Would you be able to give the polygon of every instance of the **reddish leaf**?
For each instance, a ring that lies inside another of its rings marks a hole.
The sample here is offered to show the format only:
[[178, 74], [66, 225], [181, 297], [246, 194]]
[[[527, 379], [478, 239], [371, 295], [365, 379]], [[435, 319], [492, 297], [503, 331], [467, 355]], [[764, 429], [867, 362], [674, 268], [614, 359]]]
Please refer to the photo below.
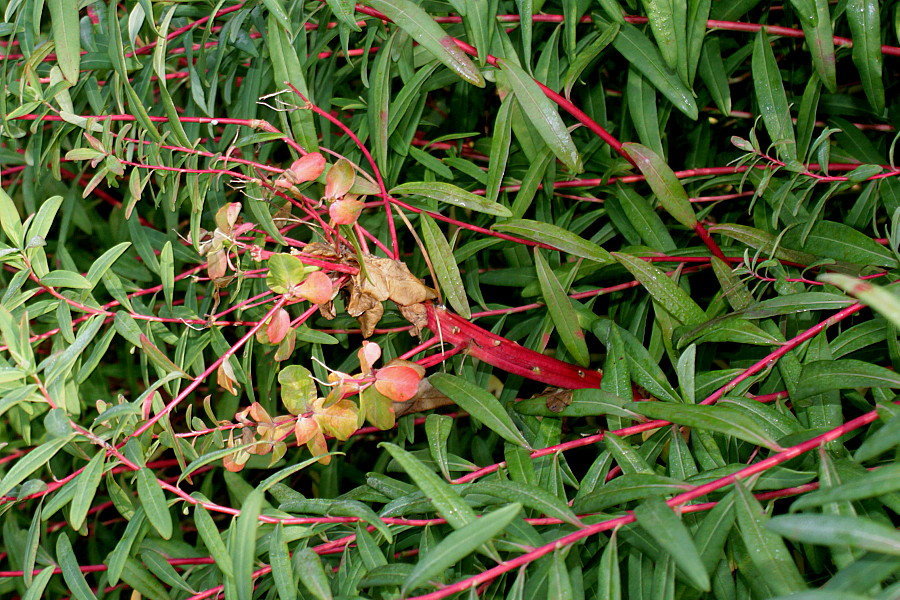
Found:
[[341, 225], [349, 225], [356, 222], [361, 212], [365, 207], [365, 203], [353, 197], [347, 197], [336, 201], [329, 206], [329, 214], [335, 223]]
[[395, 364], [388, 366], [377, 371], [375, 387], [380, 393], [396, 402], [405, 402], [415, 396], [423, 374], [411, 366]]
[[217, 381], [218, 385], [226, 389], [230, 394], [235, 395], [237, 394], [236, 385], [236, 380], [234, 372], [230, 362], [226, 359], [221, 363], [217, 369]]
[[271, 317], [266, 329], [269, 343], [276, 344], [280, 343], [287, 333], [290, 323], [290, 314], [282, 307]]
[[377, 343], [366, 341], [362, 341], [362, 347], [357, 353], [363, 374], [370, 376], [374, 363], [378, 361], [382, 352], [380, 347]]
[[304, 298], [312, 303], [320, 305], [325, 304], [332, 299], [334, 292], [330, 278], [323, 271], [314, 271], [308, 275], [304, 281], [293, 288], [292, 293], [296, 296]]
[[298, 417], [294, 426], [294, 433], [298, 445], [302, 445], [308, 443], [319, 431], [319, 424], [311, 417]]
[[326, 162], [324, 156], [317, 152], [312, 152], [294, 161], [290, 167], [283, 172], [281, 176], [275, 182], [276, 187], [288, 188], [296, 184], [316, 180], [322, 173]]
[[335, 199], [343, 197], [352, 187], [355, 179], [355, 173], [351, 164], [346, 159], [339, 159], [331, 168], [326, 177], [325, 197], [331, 199]]

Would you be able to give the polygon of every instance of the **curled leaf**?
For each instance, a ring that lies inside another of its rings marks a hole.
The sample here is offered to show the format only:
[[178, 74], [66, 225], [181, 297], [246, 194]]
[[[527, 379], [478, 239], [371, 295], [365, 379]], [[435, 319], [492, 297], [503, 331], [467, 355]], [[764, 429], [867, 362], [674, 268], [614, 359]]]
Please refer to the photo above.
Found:
[[326, 177], [325, 197], [331, 199], [337, 199], [343, 197], [352, 187], [356, 177], [353, 167], [348, 161], [342, 158], [337, 161], [331, 168]]
[[275, 187], [288, 188], [297, 184], [315, 180], [322, 174], [326, 162], [324, 156], [318, 152], [312, 152], [294, 161], [289, 168], [284, 171], [281, 176], [275, 182]]

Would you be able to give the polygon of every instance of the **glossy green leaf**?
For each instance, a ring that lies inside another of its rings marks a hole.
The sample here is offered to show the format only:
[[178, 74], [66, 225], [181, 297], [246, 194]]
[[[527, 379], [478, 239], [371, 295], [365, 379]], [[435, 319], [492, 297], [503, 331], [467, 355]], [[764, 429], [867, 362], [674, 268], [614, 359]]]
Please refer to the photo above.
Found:
[[821, 281], [835, 286], [879, 312], [896, 326], [900, 326], [900, 299], [892, 290], [847, 275], [836, 273], [827, 273], [819, 276]]
[[410, 0], [367, 0], [368, 4], [385, 15], [407, 33], [446, 66], [464, 80], [479, 87], [485, 87], [484, 79], [479, 70], [453, 40], [432, 18], [426, 11]]
[[505, 481], [499, 480], [492, 482], [485, 481], [476, 484], [471, 488], [471, 492], [484, 493], [511, 502], [518, 502], [528, 508], [534, 509], [544, 516], [558, 519], [580, 528], [584, 526], [564, 500], [557, 497], [541, 487], [513, 481]]
[[660, 402], [633, 402], [626, 405], [627, 408], [652, 419], [661, 419], [694, 428], [700, 428], [721, 433], [775, 450], [780, 450], [780, 447], [773, 438], [768, 435], [766, 428], [760, 425], [755, 417], [730, 407], [677, 404]]
[[510, 114], [514, 96], [508, 95], [503, 101], [497, 112], [495, 122], [494, 133], [491, 140], [490, 159], [488, 170], [488, 179], [485, 191], [485, 199], [490, 202], [496, 202], [506, 169], [509, 155], [512, 130]]
[[46, 0], [50, 13], [50, 19], [57, 62], [63, 75], [68, 82], [73, 85], [78, 82], [80, 73], [81, 55], [81, 43], [78, 11], [79, 3], [75, 0]]
[[450, 484], [443, 481], [433, 472], [406, 450], [389, 443], [381, 443], [381, 447], [385, 448], [409, 475], [418, 487], [425, 495], [440, 515], [455, 529], [459, 529], [476, 520], [476, 515], [474, 511], [453, 488]]
[[421, 214], [420, 219], [423, 239], [442, 292], [452, 308], [460, 315], [465, 318], [471, 318], [471, 312], [467, 298], [466, 291], [450, 246], [440, 229], [433, 219], [426, 214]]
[[632, 65], [639, 69], [646, 78], [679, 110], [692, 120], [696, 120], [698, 116], [698, 108], [693, 94], [684, 84], [676, 73], [667, 66], [658, 48], [636, 27], [627, 22], [621, 24], [621, 28], [618, 34], [612, 42], [617, 51]]
[[798, 15], [812, 57], [812, 61], [819, 77], [829, 91], [835, 92], [837, 88], [835, 69], [835, 59], [832, 20], [827, 0], [792, 0], [792, 4]]
[[217, 567], [229, 578], [233, 577], [234, 573], [232, 558], [224, 542], [221, 537], [219, 530], [209, 512], [202, 506], [198, 504], [194, 509], [194, 522], [201, 539], [209, 552], [214, 559]]
[[688, 325], [695, 325], [707, 321], [705, 313], [687, 293], [662, 271], [650, 263], [630, 255], [618, 253], [610, 254], [635, 277], [647, 290], [657, 303], [682, 323]]
[[487, 514], [451, 533], [419, 561], [404, 581], [402, 589], [404, 594], [420, 586], [434, 576], [457, 563], [499, 534], [518, 516], [522, 509], [522, 504], [513, 502], [493, 512]]
[[761, 29], [755, 38], [752, 63], [753, 82], [760, 111], [767, 131], [780, 157], [787, 163], [792, 163], [797, 161], [796, 143], [787, 100], [781, 75], [767, 36]]
[[309, 593], [318, 600], [331, 600], [333, 597], [331, 590], [330, 583], [321, 559], [311, 548], [304, 548], [295, 554], [294, 559], [298, 567], [297, 571], [301, 582]]
[[608, 252], [598, 245], [593, 243], [554, 224], [525, 219], [513, 219], [492, 226], [493, 230], [530, 239], [540, 243], [549, 245], [575, 256], [603, 264], [612, 262], [613, 258]]
[[833, 502], [855, 501], [875, 497], [894, 492], [900, 491], [900, 465], [893, 464], [884, 466], [839, 485], [814, 491], [797, 498], [791, 505], [791, 512], [817, 507]]
[[861, 76], [864, 91], [875, 113], [880, 114], [884, 111], [885, 103], [885, 93], [882, 78], [882, 57], [881, 40], [879, 34], [881, 30], [879, 1], [875, 0], [849, 0], [846, 7], [847, 20], [854, 40], [852, 51], [852, 58]]
[[89, 289], [92, 287], [91, 282], [81, 275], [70, 271], [58, 270], [54, 270], [41, 277], [41, 284], [50, 287], [60, 287], [78, 289]]
[[848, 359], [824, 360], [811, 362], [804, 365], [800, 381], [796, 391], [792, 396], [797, 400], [832, 390], [842, 389], [875, 387], [876, 388], [900, 388], [900, 375], [886, 368], [859, 360]]
[[263, 492], [259, 490], [253, 490], [244, 499], [240, 507], [240, 514], [233, 523], [229, 543], [229, 552], [233, 561], [235, 594], [238, 600], [250, 600], [253, 595], [254, 582], [252, 576], [256, 554], [256, 541], [259, 524], [258, 518], [263, 506], [264, 498]]
[[564, 289], [546, 261], [541, 254], [540, 249], [534, 248], [534, 255], [537, 272], [543, 296], [552, 320], [559, 334], [564, 346], [580, 365], [588, 366], [590, 362], [590, 357], [585, 338], [584, 333], [579, 326], [576, 313]]
[[682, 521], [662, 499], [652, 498], [635, 507], [634, 514], [637, 522], [672, 558], [694, 587], [701, 590], [709, 591], [711, 586], [709, 578], [696, 546], [689, 531]]
[[708, 37], [703, 44], [699, 62], [699, 74], [716, 105], [723, 115], [727, 116], [731, 114], [732, 102], [729, 83], [725, 71], [725, 67], [722, 59], [719, 40], [714, 37]]
[[648, 472], [643, 473], [629, 473], [613, 479], [590, 493], [576, 499], [572, 509], [579, 514], [602, 511], [610, 507], [636, 500], [662, 496], [672, 496], [692, 488], [689, 484], [677, 479]]
[[782, 515], [774, 517], [766, 524], [769, 529], [787, 538], [806, 543], [824, 545], [846, 545], [854, 548], [898, 556], [900, 556], [900, 533], [893, 527], [862, 517], [820, 514], [805, 514], [801, 515]]
[[67, 533], [64, 529], [57, 537], [56, 546], [56, 558], [62, 572], [63, 577], [69, 589], [77, 600], [97, 600], [86, 580], [84, 575], [81, 571], [70, 540]]
[[788, 247], [798, 248], [817, 256], [824, 256], [852, 263], [894, 268], [898, 266], [897, 260], [890, 251], [859, 231], [842, 223], [823, 220], [813, 225], [805, 239], [801, 228], [795, 228], [784, 235], [783, 242]]
[[103, 450], [95, 455], [77, 478], [75, 484], [76, 490], [71, 505], [69, 516], [69, 525], [76, 530], [81, 529], [101, 481], [106, 454]]
[[687, 194], [680, 182], [666, 162], [650, 149], [635, 143], [626, 143], [623, 148], [634, 161], [643, 174], [665, 210], [680, 223], [690, 228], [694, 228], [697, 224], [697, 220]]
[[390, 194], [417, 195], [421, 196], [475, 211], [502, 217], [508, 217], [512, 215], [509, 209], [502, 205], [461, 189], [453, 184], [442, 182], [406, 182], [390, 190]]
[[574, 59], [567, 70], [564, 85], [564, 95], [568, 98], [573, 87], [585, 70], [618, 35], [620, 29], [620, 25], [617, 21], [605, 26], [602, 32], [597, 34], [587, 46], [577, 53]]
[[373, 509], [359, 501], [343, 499], [339, 500], [333, 500], [318, 498], [306, 499], [289, 500], [278, 506], [280, 510], [302, 514], [314, 514], [355, 517], [375, 527], [389, 542], [393, 540], [393, 536], [389, 528]]
[[444, 373], [438, 373], [429, 377], [429, 381], [436, 389], [450, 398], [461, 408], [480, 421], [488, 428], [509, 442], [530, 448], [528, 443], [515, 425], [503, 406], [495, 396], [486, 390], [460, 377]]
[[497, 62], [510, 86], [523, 112], [536, 131], [560, 161], [574, 173], [581, 173], [584, 169], [581, 157], [559, 113], [556, 105], [547, 97], [537, 84], [523, 69], [513, 62], [500, 58]]
[[143, 467], [137, 471], [137, 482], [138, 496], [145, 511], [148, 520], [162, 538], [168, 539], [172, 536], [173, 530], [172, 518], [166, 502], [165, 495], [154, 474], [149, 468]]
[[786, 594], [806, 590], [806, 585], [782, 539], [767, 526], [769, 518], [759, 503], [741, 483], [737, 482], [735, 486], [737, 494], [735, 499], [736, 515], [742, 539], [749, 555], [750, 560], [759, 572], [767, 573], [767, 583], [776, 594]]
[[451, 478], [449, 470], [447, 452], [447, 442], [452, 430], [453, 423], [453, 419], [448, 416], [434, 413], [427, 416], [425, 422], [425, 428], [429, 446], [429, 450], [432, 458], [439, 467], [445, 479], [450, 480]]
[[64, 437], [56, 438], [39, 445], [33, 450], [16, 460], [13, 465], [0, 480], [0, 497], [8, 496], [12, 490], [39, 469], [45, 466], [54, 455], [64, 446], [75, 438], [75, 434], [73, 433]]

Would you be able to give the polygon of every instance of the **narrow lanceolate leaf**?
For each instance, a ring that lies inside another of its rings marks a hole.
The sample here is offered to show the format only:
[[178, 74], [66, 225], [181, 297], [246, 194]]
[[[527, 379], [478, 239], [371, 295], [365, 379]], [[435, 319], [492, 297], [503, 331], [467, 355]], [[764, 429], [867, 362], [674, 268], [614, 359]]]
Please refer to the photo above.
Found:
[[259, 524], [258, 519], [264, 499], [264, 493], [259, 490], [254, 490], [246, 497], [241, 505], [241, 512], [233, 526], [230, 541], [230, 554], [233, 558], [234, 577], [234, 584], [237, 600], [250, 600], [253, 594], [254, 583], [252, 577], [253, 568], [256, 552], [256, 540]]
[[33, 450], [17, 460], [12, 468], [0, 480], [0, 497], [8, 496], [11, 491], [38, 469], [44, 467], [58, 451], [75, 437], [75, 433], [64, 437], [57, 438], [38, 446]]
[[171, 517], [166, 501], [164, 493], [152, 471], [148, 467], [143, 467], [138, 471], [137, 478], [138, 495], [150, 523], [163, 539], [169, 539], [174, 531]]
[[881, 114], [885, 107], [885, 94], [882, 76], [882, 55], [880, 34], [881, 30], [878, 0], [849, 0], [846, 7], [846, 13], [853, 39], [852, 58], [860, 74], [863, 88], [871, 106], [877, 114]]
[[792, 5], [797, 12], [806, 41], [813, 59], [813, 64], [819, 77], [829, 91], [835, 92], [837, 87], [836, 81], [833, 33], [832, 23], [827, 0], [792, 0]]
[[634, 161], [643, 174], [665, 210], [674, 218], [686, 227], [693, 228], [697, 225], [697, 220], [687, 194], [674, 172], [663, 159], [650, 149], [640, 144], [634, 143], [625, 143], [624, 147], [627, 153]]
[[78, 11], [79, 4], [77, 0], [47, 0], [49, 11], [54, 43], [58, 64], [66, 80], [73, 85], [78, 81], [80, 70], [81, 55], [80, 30]]
[[690, 119], [696, 120], [698, 116], [698, 108], [693, 94], [685, 85], [674, 71], [667, 66], [658, 48], [636, 27], [624, 21], [621, 25], [619, 33], [613, 41], [613, 45], [617, 51], [623, 55], [631, 65], [638, 69], [670, 102]]
[[857, 478], [831, 488], [821, 489], [801, 496], [791, 504], [791, 512], [820, 506], [833, 502], [855, 501], [900, 491], [900, 464], [891, 464], [866, 473]]
[[732, 106], [729, 84], [721, 54], [719, 40], [714, 37], [707, 37], [702, 46], [699, 63], [699, 74], [716, 105], [725, 116], [730, 115]]
[[626, 405], [628, 409], [652, 419], [661, 419], [682, 425], [699, 428], [721, 433], [775, 450], [781, 449], [768, 433], [765, 427], [755, 421], [750, 415], [730, 407], [692, 405], [657, 402], [633, 402]]
[[430, 376], [429, 380], [436, 389], [450, 398], [461, 408], [480, 421], [487, 427], [509, 442], [529, 448], [531, 447], [516, 427], [509, 415], [495, 396], [486, 390], [460, 377], [442, 373]]
[[546, 96], [537, 84], [521, 67], [510, 61], [498, 58], [498, 65], [504, 73], [523, 112], [547, 145], [561, 161], [575, 174], [583, 171], [582, 160], [565, 124], [559, 115], [557, 106]]
[[508, 95], [503, 101], [497, 112], [491, 144], [490, 157], [485, 195], [485, 199], [491, 202], [496, 202], [506, 169], [510, 148], [512, 125], [510, 117], [511, 108], [513, 104], [514, 96]]
[[425, 554], [422, 559], [409, 574], [403, 583], [402, 590], [404, 595], [460, 561], [499, 534], [518, 516], [522, 509], [522, 504], [514, 502], [483, 516], [450, 534], [436, 546]]
[[590, 362], [590, 357], [583, 331], [578, 324], [578, 317], [568, 296], [547, 262], [542, 255], [539, 248], [534, 248], [534, 254], [538, 278], [543, 296], [552, 320], [565, 347], [578, 363], [584, 366], [588, 366]]
[[796, 391], [791, 397], [797, 400], [832, 390], [854, 388], [900, 388], [900, 375], [886, 368], [863, 361], [851, 359], [815, 361], [804, 365], [799, 384]]
[[490, 201], [480, 196], [464, 190], [452, 184], [444, 182], [407, 182], [390, 190], [390, 194], [417, 195], [480, 212], [502, 217], [508, 217], [512, 215], [508, 208], [498, 203]]
[[426, 214], [420, 215], [423, 239], [432, 265], [444, 296], [454, 310], [464, 318], [471, 318], [471, 313], [464, 285], [456, 262], [449, 244], [438, 226], [431, 217]]
[[39, 600], [45, 597], [43, 594], [47, 584], [48, 584], [55, 570], [55, 566], [50, 565], [39, 572], [34, 578], [26, 593], [23, 597], [23, 600]]
[[805, 514], [801, 515], [783, 515], [772, 518], [767, 525], [769, 529], [787, 538], [806, 543], [822, 545], [844, 545], [864, 550], [896, 556], [900, 556], [900, 533], [895, 528], [863, 517], [821, 514]]
[[548, 245], [575, 256], [603, 264], [614, 262], [612, 255], [600, 246], [558, 226], [548, 223], [525, 219], [515, 219], [493, 225], [491, 230], [519, 236]]
[[646, 501], [634, 509], [634, 514], [638, 524], [673, 558], [675, 563], [682, 571], [695, 588], [705, 591], [710, 591], [710, 580], [695, 544], [690, 533], [682, 521], [662, 499], [657, 497]]
[[741, 535], [751, 561], [759, 571], [766, 574], [769, 586], [776, 594], [785, 595], [807, 589], [806, 585], [794, 561], [783, 540], [765, 525], [769, 519], [759, 502], [740, 482], [735, 483], [736, 494], [735, 503], [737, 519]]
[[764, 31], [760, 30], [755, 40], [752, 61], [752, 70], [754, 86], [760, 111], [767, 131], [781, 158], [786, 162], [795, 162], [797, 158], [795, 137], [782, 77], [767, 37]]
[[871, 307], [880, 313], [896, 326], [900, 328], [900, 296], [888, 289], [847, 275], [836, 273], [828, 273], [820, 276], [819, 280], [838, 287], [848, 294], [856, 298], [862, 303]]
[[604, 27], [603, 31], [596, 36], [584, 49], [577, 53], [566, 73], [564, 88], [564, 94], [567, 98], [570, 96], [572, 88], [582, 73], [618, 35], [620, 28], [619, 23], [614, 22]]
[[79, 567], [71, 542], [68, 537], [68, 532], [62, 529], [56, 543], [56, 554], [57, 560], [68, 588], [77, 600], [97, 600]]
[[707, 320], [705, 313], [687, 293], [662, 271], [642, 259], [626, 254], [612, 253], [613, 257], [629, 271], [649, 292], [655, 301], [674, 317], [686, 325], [703, 323]]
[[451, 70], [468, 82], [479, 87], [485, 87], [484, 79], [478, 68], [426, 11], [410, 0], [367, 0], [367, 4], [381, 12], [401, 28]]
[[228, 578], [232, 578], [234, 574], [232, 557], [228, 552], [228, 550], [213, 519], [205, 508], [198, 504], [194, 510], [194, 521], [197, 531], [214, 560], [216, 565]]
[[474, 511], [452, 487], [407, 451], [393, 444], [382, 442], [381, 447], [385, 448], [407, 473], [419, 488], [431, 502], [435, 509], [453, 528], [458, 530], [476, 520], [476, 515]]
[[72, 500], [69, 517], [69, 523], [73, 529], [77, 530], [81, 529], [102, 477], [104, 461], [107, 454], [102, 451], [95, 455], [79, 475], [75, 484], [75, 494]]
[[487, 482], [481, 482], [473, 486], [472, 491], [487, 494], [511, 502], [521, 502], [524, 506], [537, 510], [544, 516], [559, 519], [580, 528], [584, 526], [564, 500], [538, 486], [514, 481], [498, 480]]
[[298, 567], [298, 571], [301, 581], [306, 589], [318, 600], [331, 600], [333, 596], [331, 590], [330, 583], [319, 555], [309, 548], [305, 548], [299, 552], [295, 558]]
[[618, 555], [617, 528], [612, 533], [609, 542], [603, 552], [600, 563], [598, 573], [598, 598], [604, 598], [608, 600], [621, 600], [622, 594], [622, 586]]
[[678, 55], [678, 45], [676, 37], [676, 29], [672, 3], [668, 0], [643, 0], [643, 4], [647, 14], [649, 25], [661, 54], [667, 66], [672, 70], [676, 70]]

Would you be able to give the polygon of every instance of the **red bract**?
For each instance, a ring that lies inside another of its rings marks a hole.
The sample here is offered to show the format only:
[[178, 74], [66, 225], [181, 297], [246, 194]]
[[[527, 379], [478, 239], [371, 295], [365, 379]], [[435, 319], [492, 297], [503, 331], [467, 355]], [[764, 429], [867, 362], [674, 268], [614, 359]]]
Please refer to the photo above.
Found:
[[290, 325], [290, 316], [285, 309], [279, 309], [271, 318], [267, 326], [266, 332], [269, 343], [276, 344], [280, 343], [287, 333]]
[[300, 183], [312, 181], [316, 179], [322, 174], [326, 162], [324, 156], [318, 152], [311, 152], [293, 162], [290, 167], [283, 172], [281, 176], [275, 182], [275, 187], [287, 188]]
[[365, 203], [349, 196], [332, 203], [329, 207], [329, 214], [334, 222], [339, 225], [349, 225], [356, 222], [361, 212], [365, 207]]
[[332, 299], [334, 292], [330, 278], [323, 271], [314, 271], [308, 275], [304, 281], [299, 285], [295, 287], [292, 291], [295, 296], [301, 297], [315, 304], [324, 305]]
[[392, 364], [378, 370], [375, 375], [375, 388], [382, 394], [395, 402], [406, 402], [414, 397], [424, 374], [424, 369], [418, 365], [402, 361], [403, 364]]

